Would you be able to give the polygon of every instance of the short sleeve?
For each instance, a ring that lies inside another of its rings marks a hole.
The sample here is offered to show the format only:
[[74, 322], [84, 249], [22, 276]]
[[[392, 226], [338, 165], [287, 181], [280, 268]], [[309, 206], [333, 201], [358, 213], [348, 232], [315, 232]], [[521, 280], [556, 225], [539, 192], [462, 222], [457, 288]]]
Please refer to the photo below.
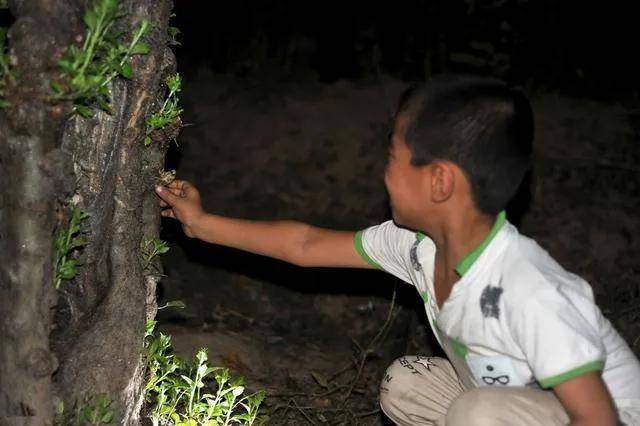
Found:
[[366, 262], [393, 275], [408, 283], [413, 283], [411, 277], [410, 271], [411, 265], [411, 250], [417, 240], [416, 233], [397, 226], [390, 220], [379, 225], [373, 226], [361, 231], [357, 232], [355, 238], [355, 246], [357, 251]]
[[540, 283], [540, 287], [532, 292], [516, 306], [511, 306], [506, 311], [510, 313], [507, 318], [513, 339], [522, 351], [538, 383], [544, 388], [551, 388], [563, 382], [591, 371], [603, 371], [606, 352], [597, 327], [598, 308], [588, 296], [579, 292], [573, 292], [569, 295], [562, 292], [548, 283]]

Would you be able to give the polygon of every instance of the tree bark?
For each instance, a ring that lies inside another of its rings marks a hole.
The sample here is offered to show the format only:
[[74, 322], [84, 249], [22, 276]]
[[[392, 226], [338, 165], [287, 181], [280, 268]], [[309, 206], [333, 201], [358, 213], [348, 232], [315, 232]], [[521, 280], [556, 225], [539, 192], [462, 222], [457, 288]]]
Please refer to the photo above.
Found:
[[[79, 0], [42, 0], [11, 2], [11, 12], [16, 19], [10, 30], [10, 44], [18, 82], [5, 90], [11, 106], [0, 113], [0, 174], [5, 188], [0, 193], [0, 341], [0, 425], [8, 417], [12, 423], [51, 424], [53, 397], [61, 398], [68, 408], [85, 395], [110, 394], [117, 424], [140, 424], [144, 367], [141, 354], [145, 320], [155, 317], [155, 277], [142, 269], [139, 247], [144, 236], [158, 236], [159, 212], [153, 189], [157, 176], [162, 169], [167, 144], [180, 126], [155, 137], [152, 147], [143, 147], [147, 117], [159, 108], [164, 96], [163, 79], [175, 70], [175, 59], [167, 44], [167, 27], [172, 5], [170, 0], [122, 0], [120, 6], [126, 15], [120, 22], [129, 34], [146, 18], [154, 25], [146, 40], [151, 46], [150, 53], [132, 57], [133, 80], [115, 79], [111, 85], [113, 114], [98, 112], [90, 119], [69, 115], [70, 105], [49, 103], [50, 83], [58, 74], [57, 62], [69, 44], [85, 33], [80, 19], [86, 2]], [[56, 227], [66, 223], [64, 212], [55, 211], [70, 196], [90, 217], [82, 224], [89, 241], [82, 252], [83, 263], [77, 276], [55, 291], [52, 282], [52, 238]]]

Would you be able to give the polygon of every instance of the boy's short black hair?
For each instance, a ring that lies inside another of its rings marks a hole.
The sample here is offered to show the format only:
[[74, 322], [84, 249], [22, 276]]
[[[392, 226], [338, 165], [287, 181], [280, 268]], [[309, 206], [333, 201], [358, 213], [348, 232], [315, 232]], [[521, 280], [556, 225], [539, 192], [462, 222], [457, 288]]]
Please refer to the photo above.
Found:
[[402, 95], [396, 116], [406, 117], [408, 121], [404, 137], [412, 155], [412, 164], [416, 166], [426, 165], [435, 159], [451, 161], [462, 169], [471, 183], [473, 199], [479, 210], [487, 214], [498, 214], [515, 194], [531, 163], [533, 132], [533, 114], [528, 100], [520, 91], [509, 88], [504, 82], [492, 78], [464, 75], [441, 75], [431, 79], [425, 84], [411, 87]]

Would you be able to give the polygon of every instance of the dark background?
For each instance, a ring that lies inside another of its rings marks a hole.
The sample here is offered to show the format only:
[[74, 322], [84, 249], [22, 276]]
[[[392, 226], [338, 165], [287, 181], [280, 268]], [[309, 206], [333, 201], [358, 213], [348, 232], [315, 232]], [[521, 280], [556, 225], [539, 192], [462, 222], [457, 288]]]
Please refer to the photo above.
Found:
[[457, 0], [404, 0], [392, 2], [340, 1], [304, 2], [287, 0], [215, 2], [177, 0], [175, 7], [175, 25], [181, 29], [182, 47], [177, 50], [181, 67], [194, 63], [203, 63], [218, 72], [258, 79], [284, 79], [316, 77], [320, 82], [332, 82], [340, 78], [355, 79], [369, 78], [381, 72], [407, 80], [419, 80], [433, 73], [448, 71], [467, 71], [492, 74], [531, 88], [553, 89], [577, 95], [594, 97], [637, 96], [636, 78], [640, 69], [637, 60], [638, 24], [629, 2], [589, 2], [546, 0], [463, 1]]
[[[534, 168], [507, 214], [524, 235], [531, 236], [564, 267], [591, 283], [598, 304], [636, 353], [640, 353], [640, 211], [640, 110], [638, 104], [635, 15], [630, 7], [607, 3], [556, 1], [454, 1], [344, 2], [244, 1], [217, 3], [177, 0], [173, 24], [182, 31], [176, 51], [185, 89], [180, 93], [186, 126], [170, 154], [167, 168], [176, 168], [179, 178], [192, 181], [200, 188], [206, 212], [255, 220], [292, 219], [324, 227], [357, 230], [390, 218], [382, 176], [391, 114], [404, 87], [440, 72], [469, 72], [497, 76], [524, 88], [533, 105], [536, 121]], [[395, 287], [397, 315], [385, 340], [372, 352], [357, 386], [363, 391], [349, 401], [352, 413], [376, 410], [379, 381], [391, 360], [405, 354], [438, 354], [416, 289], [378, 271], [350, 271], [299, 267], [185, 238], [175, 221], [164, 220], [162, 237], [172, 245], [164, 260], [167, 276], [161, 283], [160, 301], [179, 299], [186, 301], [187, 309], [160, 311], [161, 327], [172, 336], [179, 351], [188, 355], [199, 346], [208, 346], [211, 358], [247, 377], [254, 387], [268, 389], [270, 410], [289, 403], [282, 395], [299, 393], [298, 403], [318, 408], [341, 406], [339, 394], [319, 402], [314, 395], [324, 391], [310, 373], [315, 372], [330, 377], [359, 351], [382, 328]], [[276, 412], [272, 424], [305, 424], [298, 411]], [[384, 424], [383, 415], [373, 415], [361, 424]], [[354, 376], [351, 370], [333, 383], [348, 383]], [[346, 414], [337, 410], [331, 419], [338, 421]]]

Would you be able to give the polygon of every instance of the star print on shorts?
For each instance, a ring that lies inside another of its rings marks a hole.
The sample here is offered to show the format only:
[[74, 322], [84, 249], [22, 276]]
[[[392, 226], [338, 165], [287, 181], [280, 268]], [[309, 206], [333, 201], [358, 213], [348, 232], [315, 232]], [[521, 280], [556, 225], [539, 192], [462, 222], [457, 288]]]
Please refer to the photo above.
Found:
[[428, 357], [416, 356], [416, 359], [412, 361], [414, 365], [415, 364], [419, 364], [423, 366], [426, 370], [430, 372], [431, 371], [431, 367], [437, 367], [435, 366], [437, 365], [432, 362], [430, 357]]

